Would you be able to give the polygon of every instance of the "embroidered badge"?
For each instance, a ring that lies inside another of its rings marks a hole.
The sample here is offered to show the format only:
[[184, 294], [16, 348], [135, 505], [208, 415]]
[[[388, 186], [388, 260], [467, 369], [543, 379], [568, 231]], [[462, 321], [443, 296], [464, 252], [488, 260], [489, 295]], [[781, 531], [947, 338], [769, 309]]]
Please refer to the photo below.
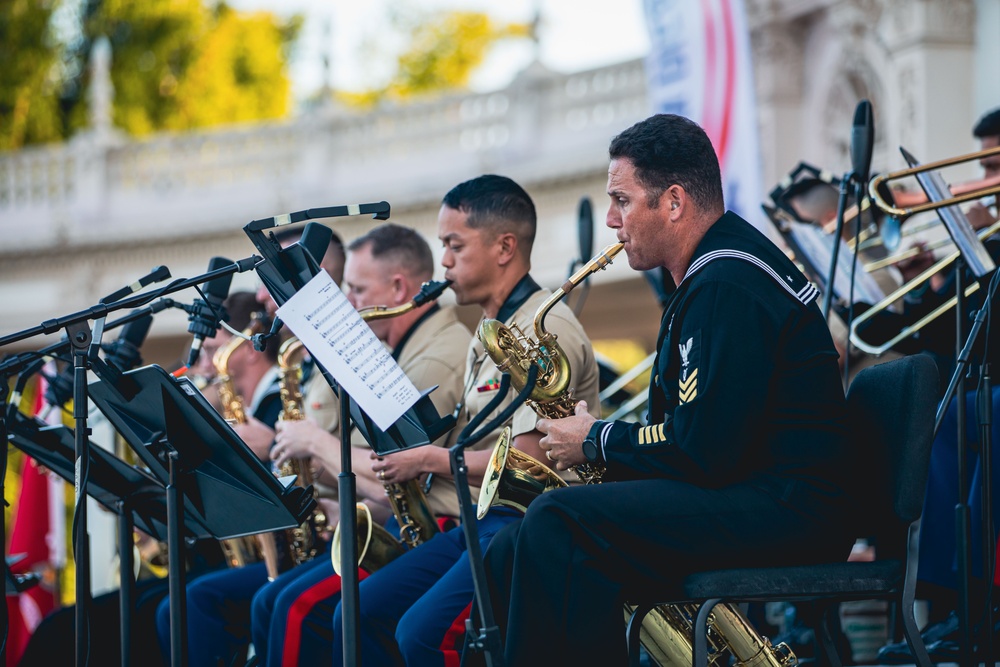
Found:
[[698, 391], [698, 366], [700, 355], [700, 330], [686, 340], [678, 344], [681, 364], [678, 382], [678, 399], [680, 404], [689, 403], [697, 397]]
[[500, 380], [497, 378], [493, 378], [488, 380], [482, 385], [477, 388], [477, 392], [482, 393], [486, 392], [491, 391], [499, 390], [500, 386]]

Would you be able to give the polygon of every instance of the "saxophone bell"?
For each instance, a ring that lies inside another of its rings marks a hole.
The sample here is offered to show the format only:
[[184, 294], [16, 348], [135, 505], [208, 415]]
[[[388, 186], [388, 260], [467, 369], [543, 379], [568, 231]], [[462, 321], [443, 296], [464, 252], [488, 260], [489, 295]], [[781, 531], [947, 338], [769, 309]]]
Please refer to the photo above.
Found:
[[477, 506], [477, 518], [483, 519], [493, 505], [503, 505], [525, 512], [529, 503], [538, 496], [552, 489], [566, 487], [567, 483], [552, 470], [529, 455], [511, 446], [510, 437], [511, 431], [510, 427], [505, 427], [499, 437], [489, 460], [485, 478], [480, 490], [479, 500]]

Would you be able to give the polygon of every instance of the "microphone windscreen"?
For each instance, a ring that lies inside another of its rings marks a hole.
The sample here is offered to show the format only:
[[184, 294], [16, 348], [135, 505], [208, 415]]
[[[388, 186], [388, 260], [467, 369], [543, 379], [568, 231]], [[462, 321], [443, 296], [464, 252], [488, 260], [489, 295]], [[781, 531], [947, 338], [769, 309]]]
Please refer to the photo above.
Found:
[[[233, 274], [229, 273], [224, 275], [214, 278], [205, 284], [204, 290], [206, 297], [210, 299], [217, 304], [221, 304], [227, 297], [230, 289]], [[222, 257], [213, 257], [210, 261], [208, 269], [209, 272], [217, 270], [233, 264], [232, 260]]]
[[594, 221], [593, 216], [593, 208], [590, 198], [585, 196], [581, 198], [578, 210], [578, 234], [580, 258], [581, 262], [587, 262], [593, 254]]
[[868, 99], [863, 99], [858, 104], [855, 110], [850, 148], [853, 172], [856, 177], [863, 182], [867, 182], [870, 168], [874, 142], [874, 127], [872, 107]]
[[316, 262], [317, 267], [321, 264], [324, 256], [329, 247], [332, 236], [332, 230], [328, 227], [319, 223], [307, 223], [305, 227], [298, 243], [311, 255]]

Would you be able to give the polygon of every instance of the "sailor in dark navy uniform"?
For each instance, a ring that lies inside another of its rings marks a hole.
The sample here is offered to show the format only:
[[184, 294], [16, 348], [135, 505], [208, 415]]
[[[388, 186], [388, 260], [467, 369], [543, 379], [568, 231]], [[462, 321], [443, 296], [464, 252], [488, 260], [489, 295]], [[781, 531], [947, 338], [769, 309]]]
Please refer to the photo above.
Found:
[[616, 136], [610, 150], [608, 226], [616, 230], [634, 270], [664, 266], [678, 285], [664, 312], [650, 388], [648, 424], [594, 420], [579, 408], [576, 417], [539, 421], [537, 428], [548, 435], [539, 442], [560, 471], [588, 460], [607, 464], [603, 484], [553, 490], [532, 501], [523, 520], [497, 533], [487, 553], [491, 600], [505, 634], [507, 664], [626, 664], [622, 602], [630, 598], [676, 594], [679, 581], [690, 572], [726, 567], [802, 564], [847, 558], [854, 542], [850, 522], [854, 506], [846, 492], [846, 405], [833, 342], [816, 302], [817, 290], [767, 238], [735, 214], [724, 211], [718, 163], [711, 142], [699, 126], [683, 117], [659, 114]]

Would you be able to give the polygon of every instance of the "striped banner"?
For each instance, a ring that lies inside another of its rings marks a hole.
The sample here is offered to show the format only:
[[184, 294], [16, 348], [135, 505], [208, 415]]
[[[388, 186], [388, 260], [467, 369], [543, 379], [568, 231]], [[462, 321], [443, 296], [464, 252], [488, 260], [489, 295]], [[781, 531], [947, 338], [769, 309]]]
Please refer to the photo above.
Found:
[[672, 113], [687, 117], [699, 123], [711, 138], [720, 162], [726, 206], [775, 240], [778, 234], [763, 214], [760, 206], [763, 196], [749, 33], [743, 0], [644, 0], [644, 10], [650, 38], [650, 50], [646, 64], [649, 97], [653, 113]]

